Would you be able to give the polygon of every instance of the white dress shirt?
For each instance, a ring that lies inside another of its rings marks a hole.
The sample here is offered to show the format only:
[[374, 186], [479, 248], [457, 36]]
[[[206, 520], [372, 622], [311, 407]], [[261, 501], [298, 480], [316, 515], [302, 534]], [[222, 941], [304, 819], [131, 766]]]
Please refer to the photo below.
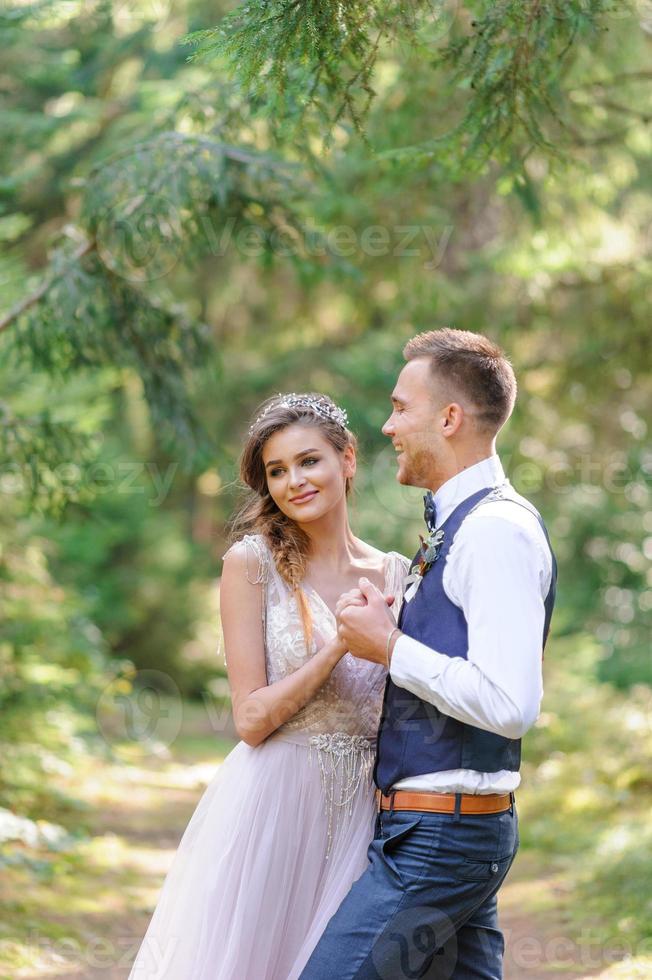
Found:
[[[449, 657], [408, 636], [401, 635], [395, 644], [389, 672], [395, 684], [437, 707], [444, 714], [470, 725], [518, 740], [537, 719], [542, 695], [542, 642], [545, 612], [544, 601], [550, 586], [552, 570], [551, 552], [540, 524], [532, 513], [511, 500], [496, 500], [480, 506], [462, 522], [449, 551], [443, 575], [443, 589], [450, 600], [463, 611], [468, 627], [468, 658]], [[395, 784], [394, 789], [482, 794], [511, 792], [520, 784], [520, 774], [505, 770], [487, 774], [463, 768], [404, 778]], [[439, 528], [459, 504], [481, 488], [502, 484], [506, 478], [499, 458], [496, 454], [460, 472], [443, 484], [434, 496]]]

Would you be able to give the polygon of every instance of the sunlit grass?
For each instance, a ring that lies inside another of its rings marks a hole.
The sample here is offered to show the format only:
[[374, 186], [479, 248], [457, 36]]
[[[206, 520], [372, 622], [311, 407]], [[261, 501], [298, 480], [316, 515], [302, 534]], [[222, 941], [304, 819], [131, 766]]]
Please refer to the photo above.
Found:
[[200, 796], [234, 743], [205, 732], [206, 726], [201, 711], [192, 705], [184, 715], [184, 730], [167, 752], [153, 755], [145, 743], [113, 744], [111, 759], [81, 757], [76, 768], [58, 774], [62, 792], [74, 793], [82, 804], [83, 834], [66, 849], [58, 852], [6, 843], [3, 849], [3, 872], [0, 887], [0, 978], [89, 975], [122, 964], [126, 969], [146, 928], [163, 879], [172, 860], [182, 832]]
[[599, 980], [648, 980], [652, 975], [652, 956], [642, 956], [644, 957], [629, 958], [608, 968], [599, 975]]

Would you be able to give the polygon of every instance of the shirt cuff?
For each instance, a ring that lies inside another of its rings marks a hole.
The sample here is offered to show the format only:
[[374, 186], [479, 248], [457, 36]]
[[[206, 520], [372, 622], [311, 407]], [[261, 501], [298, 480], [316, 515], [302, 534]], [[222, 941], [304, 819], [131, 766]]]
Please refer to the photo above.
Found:
[[433, 680], [437, 678], [450, 659], [409, 636], [403, 634], [398, 637], [394, 645], [389, 672], [392, 679], [395, 684], [412, 692], [423, 698], [424, 690], [428, 690]]

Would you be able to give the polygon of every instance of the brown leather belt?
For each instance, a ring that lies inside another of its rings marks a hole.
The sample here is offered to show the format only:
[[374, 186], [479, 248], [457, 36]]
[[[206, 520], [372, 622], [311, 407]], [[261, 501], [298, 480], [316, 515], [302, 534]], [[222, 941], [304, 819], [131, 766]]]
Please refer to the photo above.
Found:
[[[376, 790], [376, 799], [379, 810], [406, 810], [422, 812], [454, 813], [456, 809], [456, 793], [448, 793], [397, 791], [387, 796]], [[482, 795], [460, 794], [461, 798], [459, 812], [463, 814], [487, 814], [503, 812], [510, 809], [512, 805], [512, 794], [486, 794]]]

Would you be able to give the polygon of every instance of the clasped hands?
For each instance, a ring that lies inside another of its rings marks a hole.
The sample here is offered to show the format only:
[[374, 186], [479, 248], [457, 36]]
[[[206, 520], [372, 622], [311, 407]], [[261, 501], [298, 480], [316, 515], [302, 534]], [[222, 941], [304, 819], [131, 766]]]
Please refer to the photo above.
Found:
[[388, 668], [388, 638], [397, 625], [390, 607], [394, 602], [394, 597], [390, 595], [384, 596], [377, 587], [366, 578], [360, 578], [359, 588], [351, 590], [341, 595], [336, 605], [337, 628], [339, 640], [353, 656], [383, 665]]

